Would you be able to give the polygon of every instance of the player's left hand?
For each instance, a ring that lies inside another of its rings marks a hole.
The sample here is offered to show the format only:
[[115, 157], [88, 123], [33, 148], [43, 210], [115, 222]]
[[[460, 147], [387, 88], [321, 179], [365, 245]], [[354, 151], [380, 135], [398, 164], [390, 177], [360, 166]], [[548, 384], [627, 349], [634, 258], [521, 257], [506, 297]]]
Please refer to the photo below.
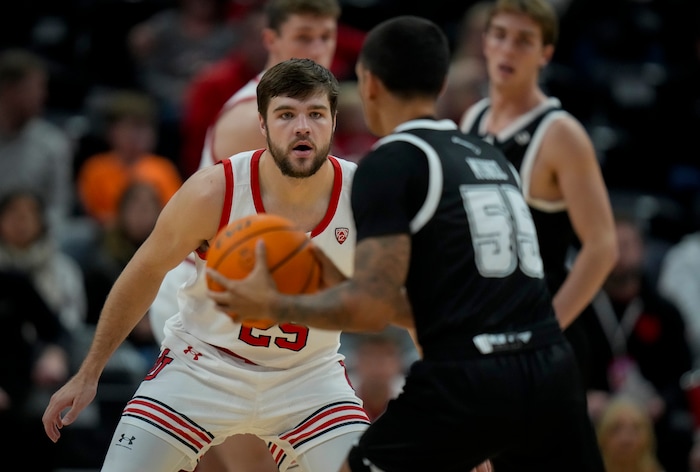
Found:
[[210, 268], [206, 269], [208, 276], [224, 288], [223, 291], [208, 290], [208, 295], [216, 304], [218, 309], [228, 314], [236, 321], [267, 319], [274, 320], [273, 312], [270, 308], [272, 300], [280, 294], [266, 264], [266, 249], [263, 241], [259, 241], [256, 247], [256, 260], [255, 267], [245, 279], [238, 280], [230, 279]]

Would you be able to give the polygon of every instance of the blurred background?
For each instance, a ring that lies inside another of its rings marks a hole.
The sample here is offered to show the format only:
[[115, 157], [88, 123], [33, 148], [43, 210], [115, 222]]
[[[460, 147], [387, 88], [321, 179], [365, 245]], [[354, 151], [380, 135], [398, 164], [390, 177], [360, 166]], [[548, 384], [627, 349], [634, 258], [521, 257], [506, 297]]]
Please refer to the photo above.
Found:
[[[61, 318], [62, 327], [37, 328], [27, 343], [33, 363], [43, 355], [38, 346], [60, 346], [64, 354], [44, 360], [46, 376], [32, 378], [20, 420], [0, 415], [0, 421], [19, 421], [25, 443], [38, 452], [24, 459], [27, 470], [45, 471], [96, 470], [122, 408], [157, 354], [157, 344], [147, 325], [138, 326], [107, 368], [94, 409], [84, 412], [81, 422], [64, 431], [65, 438], [54, 447], [42, 433], [39, 419], [49, 395], [80, 363], [110, 284], [146, 236], [170, 194], [164, 188], [175, 188], [193, 172], [187, 152], [199, 153], [202, 129], [212, 122], [221, 103], [197, 103], [192, 86], [243, 49], [254, 52], [249, 77], [238, 77], [242, 84], [262, 69], [265, 59], [250, 18], [260, 0], [7, 0], [0, 3], [0, 52], [22, 50], [41, 59], [47, 70], [45, 88], [33, 95], [30, 89], [15, 89], [10, 99], [2, 97], [4, 81], [13, 82], [12, 63], [0, 69], [0, 251], [0, 269], [16, 269], [10, 228], [33, 220], [25, 246], [43, 243], [49, 233], [51, 250], [62, 262], [47, 264], [44, 273], [75, 273], [74, 284], [58, 290], [30, 274], [43, 308]], [[560, 15], [560, 37], [554, 58], [542, 75], [542, 87], [583, 123], [592, 138], [614, 208], [631, 215], [644, 241], [642, 271], [655, 288], [670, 251], [693, 240], [700, 247], [700, 147], [694, 140], [700, 135], [700, 0], [550, 0]], [[366, 31], [383, 20], [403, 13], [428, 17], [443, 27], [455, 56], [445, 95], [440, 104], [440, 118], [458, 119], [467, 107], [487, 94], [480, 59], [480, 38], [485, 2], [472, 0], [343, 0], [334, 73], [343, 84], [335, 154], [358, 161], [373, 139], [363, 127], [361, 109], [354, 90], [354, 63]], [[65, 180], [65, 208], [51, 208], [55, 202], [33, 203], [31, 199], [4, 198], [15, 168], [8, 157], [18, 152], [2, 128], [10, 101], [36, 101], [29, 111], [53, 126], [44, 145], [61, 154], [65, 168], [51, 172], [39, 190]], [[346, 336], [343, 344], [352, 380], [364, 387], [373, 415], [381, 414], [382, 404], [400, 390], [402, 376], [418, 355], [404, 332], [392, 332], [383, 337]], [[93, 214], [92, 207], [107, 189], [80, 187], [86, 160], [125, 142], [113, 129], [123, 118], [131, 127], [126, 142], [140, 142], [140, 151], [155, 157], [153, 166], [143, 171], [143, 179], [158, 188], [155, 194], [123, 183], [108, 214]], [[700, 358], [700, 313], [700, 302], [682, 302], [676, 302], [687, 324], [680, 335], [696, 358]], [[672, 430], [691, 445], [698, 421], [693, 418], [692, 404], [682, 402]], [[0, 317], [16, 317], [29, 306], [21, 299], [10, 309], [0, 310]], [[700, 281], [685, 276], [684, 294], [700, 294]], [[700, 248], [694, 256], [680, 258], [690, 264], [689, 273], [700, 273]], [[688, 377], [670, 379], [677, 388], [690, 391], [695, 385]], [[688, 472], [685, 468], [666, 463], [666, 472]], [[671, 282], [662, 294], [669, 297], [680, 284]], [[663, 353], [653, 361], [666, 363]], [[69, 304], [73, 312], [61, 314]], [[18, 455], [11, 445], [8, 454]]]

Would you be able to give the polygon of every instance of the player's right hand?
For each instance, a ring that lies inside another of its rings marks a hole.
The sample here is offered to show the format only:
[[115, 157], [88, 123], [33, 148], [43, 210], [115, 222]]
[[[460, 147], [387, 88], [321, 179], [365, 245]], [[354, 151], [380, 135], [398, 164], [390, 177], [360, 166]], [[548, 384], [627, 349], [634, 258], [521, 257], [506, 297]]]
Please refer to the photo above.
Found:
[[[62, 427], [72, 424], [83, 409], [92, 402], [96, 395], [97, 389], [97, 380], [93, 381], [86, 380], [77, 375], [72, 378], [60, 389], [51, 396], [49, 403], [42, 417], [42, 422], [47, 435], [55, 444], [61, 436], [60, 431]], [[61, 414], [67, 407], [68, 411], [62, 416]]]

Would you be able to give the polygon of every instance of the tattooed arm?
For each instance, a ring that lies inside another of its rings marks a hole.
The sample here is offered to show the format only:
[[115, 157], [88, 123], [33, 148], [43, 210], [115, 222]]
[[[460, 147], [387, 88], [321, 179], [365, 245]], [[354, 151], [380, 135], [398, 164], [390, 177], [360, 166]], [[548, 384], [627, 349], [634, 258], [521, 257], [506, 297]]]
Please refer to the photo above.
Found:
[[293, 296], [280, 294], [276, 289], [268, 270], [263, 262], [265, 258], [265, 249], [263, 244], [258, 245], [256, 255], [258, 263], [249, 277], [240, 281], [229, 280], [210, 270], [210, 276], [225, 287], [225, 292], [208, 292], [221, 310], [228, 313], [238, 321], [256, 318], [271, 319], [278, 323], [293, 322], [318, 328], [348, 331], [380, 331], [392, 323], [404, 325], [412, 317], [410, 306], [403, 290], [410, 259], [410, 239], [407, 234], [365, 238], [358, 243], [356, 250], [354, 275], [348, 280], [315, 294]]

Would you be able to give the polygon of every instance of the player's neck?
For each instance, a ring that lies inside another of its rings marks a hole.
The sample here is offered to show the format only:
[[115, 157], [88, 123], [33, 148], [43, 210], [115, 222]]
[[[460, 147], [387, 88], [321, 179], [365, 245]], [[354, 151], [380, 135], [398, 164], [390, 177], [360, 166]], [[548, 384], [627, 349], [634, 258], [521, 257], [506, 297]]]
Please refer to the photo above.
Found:
[[499, 87], [494, 86], [489, 90], [490, 106], [490, 113], [492, 117], [508, 120], [517, 118], [538, 106], [542, 103], [547, 100], [547, 97], [539, 87], [535, 86], [519, 89]]
[[267, 156], [260, 162], [260, 184], [261, 194], [265, 211], [287, 217], [293, 220], [308, 231], [312, 230], [321, 220], [325, 214], [329, 204], [334, 182], [335, 173], [332, 164], [328, 162], [322, 166], [317, 173], [312, 176], [304, 178], [293, 178], [283, 175], [272, 160], [272, 156]]
[[388, 134], [401, 124], [412, 120], [429, 117], [435, 117], [437, 113], [434, 100], [428, 99], [416, 99], [409, 101], [401, 101], [391, 98], [383, 103], [380, 108], [382, 111], [381, 120], [383, 135]]

